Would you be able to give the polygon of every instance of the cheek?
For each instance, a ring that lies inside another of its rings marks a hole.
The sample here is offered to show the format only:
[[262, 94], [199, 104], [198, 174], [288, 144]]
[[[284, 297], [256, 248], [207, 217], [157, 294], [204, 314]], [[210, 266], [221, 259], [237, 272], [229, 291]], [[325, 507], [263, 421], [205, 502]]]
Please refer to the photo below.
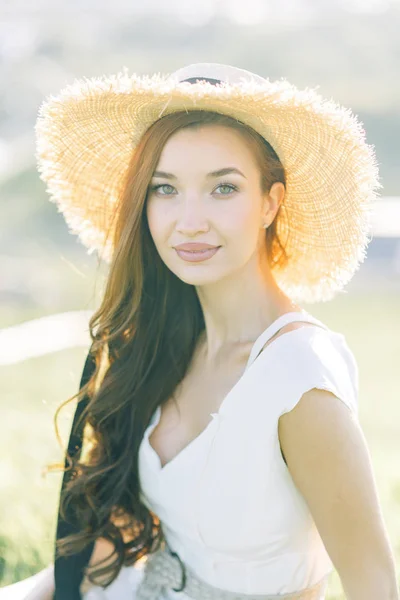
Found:
[[260, 216], [260, 211], [255, 203], [250, 202], [243, 204], [236, 209], [226, 221], [227, 226], [223, 229], [226, 236], [227, 252], [227, 256], [232, 264], [245, 266], [259, 250], [260, 230], [261, 219]]
[[231, 242], [233, 238], [237, 242], [238, 248], [252, 247], [253, 248], [257, 241], [260, 223], [260, 216], [259, 212], [251, 202], [243, 202], [230, 208], [225, 214], [223, 220], [223, 226], [221, 229], [225, 234], [227, 238], [226, 242]]
[[167, 230], [169, 221], [169, 217], [165, 210], [159, 205], [157, 206], [153, 203], [149, 203], [146, 210], [147, 212], [147, 219], [150, 232], [156, 246], [158, 242], [161, 242]]

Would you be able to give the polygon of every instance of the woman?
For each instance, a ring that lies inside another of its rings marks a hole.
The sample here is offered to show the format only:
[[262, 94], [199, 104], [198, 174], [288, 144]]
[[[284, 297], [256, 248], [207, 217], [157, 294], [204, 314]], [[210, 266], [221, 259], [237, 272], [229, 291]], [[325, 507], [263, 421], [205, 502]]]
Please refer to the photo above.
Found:
[[69, 448], [73, 468], [65, 471], [57, 532], [54, 590], [50, 571], [47, 592], [32, 590], [35, 598], [94, 600], [240, 598], [324, 599], [330, 572], [336, 567], [349, 600], [398, 600], [393, 555], [381, 513], [369, 456], [358, 420], [358, 365], [343, 335], [333, 331], [302, 308], [300, 302], [328, 301], [348, 283], [366, 253], [370, 210], [379, 184], [375, 158], [354, 115], [308, 90], [301, 92], [286, 82], [270, 82], [254, 74], [227, 65], [197, 64], [181, 69], [168, 78], [126, 76], [75, 83], [42, 108], [37, 128], [39, 168], [73, 233], [111, 264], [102, 304], [89, 323], [93, 342], [85, 365]]

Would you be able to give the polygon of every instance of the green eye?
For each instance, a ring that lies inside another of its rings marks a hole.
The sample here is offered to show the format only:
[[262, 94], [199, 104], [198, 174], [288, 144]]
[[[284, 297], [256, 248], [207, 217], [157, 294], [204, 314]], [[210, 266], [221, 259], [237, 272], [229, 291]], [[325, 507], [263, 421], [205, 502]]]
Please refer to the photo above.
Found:
[[231, 184], [220, 184], [216, 189], [226, 188], [225, 189], [226, 191], [218, 195], [227, 195], [233, 192], [233, 191], [237, 191], [237, 187]]
[[162, 188], [170, 188], [169, 190], [165, 191], [159, 195], [168, 195], [172, 194], [174, 189], [173, 186], [172, 186], [168, 184], [160, 184], [152, 187], [151, 190], [153, 192], [157, 192]]

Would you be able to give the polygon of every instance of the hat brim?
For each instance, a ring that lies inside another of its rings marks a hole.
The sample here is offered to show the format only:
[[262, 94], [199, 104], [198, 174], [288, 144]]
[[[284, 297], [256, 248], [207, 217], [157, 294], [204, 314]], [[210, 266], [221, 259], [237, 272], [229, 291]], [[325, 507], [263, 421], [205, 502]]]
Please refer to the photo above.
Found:
[[111, 244], [110, 225], [121, 191], [132, 152], [148, 127], [162, 116], [180, 110], [208, 110], [230, 115], [254, 129], [270, 143], [277, 153], [285, 169], [287, 180], [284, 208], [277, 223], [278, 235], [284, 241], [289, 260], [284, 269], [277, 268], [274, 274], [280, 287], [297, 301], [313, 302], [328, 300], [349, 281], [365, 257], [371, 226], [371, 212], [379, 187], [378, 168], [373, 146], [366, 144], [364, 128], [350, 110], [323, 98], [312, 89], [300, 90], [285, 80], [261, 83], [245, 82], [215, 86], [203, 81], [194, 84], [171, 81], [165, 75], [141, 76], [122, 73], [109, 77], [78, 80], [42, 104], [36, 126], [38, 169], [52, 200], [63, 214], [71, 232], [77, 235], [90, 252], [97, 251], [104, 260], [110, 261], [113, 250]]

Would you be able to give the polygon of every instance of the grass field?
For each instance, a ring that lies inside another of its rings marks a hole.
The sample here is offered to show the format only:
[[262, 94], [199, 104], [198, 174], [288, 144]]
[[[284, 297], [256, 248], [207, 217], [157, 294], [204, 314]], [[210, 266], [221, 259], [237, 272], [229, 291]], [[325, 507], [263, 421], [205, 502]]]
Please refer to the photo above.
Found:
[[[61, 474], [55, 473], [42, 477], [42, 469], [48, 463], [61, 460], [62, 455], [54, 434], [53, 421], [54, 413], [59, 404], [77, 391], [87, 349], [80, 348], [64, 351], [0, 368], [1, 393], [0, 452], [0, 478], [2, 489], [0, 500], [1, 523], [0, 528], [0, 585], [6, 585], [29, 576], [47, 565], [52, 559], [57, 505]], [[344, 334], [357, 359], [360, 372], [360, 419], [369, 447], [384, 516], [397, 563], [400, 557], [400, 412], [399, 389], [400, 347], [400, 296], [392, 293], [344, 294], [329, 303], [304, 307], [332, 328]], [[331, 577], [327, 600], [338, 600], [343, 597], [338, 576], [335, 571]], [[68, 434], [74, 403], [62, 412], [61, 431], [65, 439]], [[3, 325], [7, 325], [3, 315], [1, 319]]]

